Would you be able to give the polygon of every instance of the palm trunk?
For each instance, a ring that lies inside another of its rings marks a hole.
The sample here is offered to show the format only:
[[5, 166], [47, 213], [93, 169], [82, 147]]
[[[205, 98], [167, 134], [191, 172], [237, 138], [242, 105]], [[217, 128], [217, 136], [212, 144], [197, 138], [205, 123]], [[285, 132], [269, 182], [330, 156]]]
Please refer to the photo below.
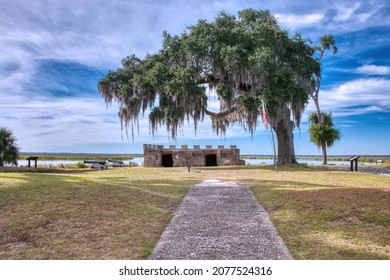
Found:
[[[318, 85], [314, 93], [311, 94], [311, 96], [314, 102], [316, 110], [318, 121], [322, 128], [324, 125], [324, 121], [322, 117], [321, 116], [321, 112], [320, 110], [318, 98], [321, 81], [321, 75], [318, 75], [316, 76]], [[322, 165], [326, 165], [327, 163], [327, 156], [326, 145], [324, 144], [322, 144], [322, 154], [323, 160]], [[321, 60], [322, 56], [322, 52], [320, 58], [319, 60]]]
[[322, 156], [323, 158], [322, 165], [327, 165], [327, 156], [326, 145], [324, 144], [322, 144]]

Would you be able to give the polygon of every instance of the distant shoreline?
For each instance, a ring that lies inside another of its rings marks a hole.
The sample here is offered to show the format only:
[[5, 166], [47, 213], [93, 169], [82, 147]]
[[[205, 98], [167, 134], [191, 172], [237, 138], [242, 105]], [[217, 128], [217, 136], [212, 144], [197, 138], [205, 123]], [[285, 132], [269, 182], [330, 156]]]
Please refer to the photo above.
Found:
[[130, 160], [134, 158], [135, 157], [140, 157], [144, 155], [115, 154], [108, 154], [78, 153], [20, 153], [19, 159], [24, 160], [31, 156], [36, 156], [41, 160], [110, 160], [108, 159], [115, 160]]
[[[143, 153], [131, 153], [127, 154], [123, 153], [84, 153], [78, 152], [74, 153], [66, 152], [21, 152], [20, 155], [84, 155], [113, 156], [143, 156]], [[257, 157], [272, 158], [273, 156], [274, 155], [245, 154], [241, 154], [241, 157], [250, 157], [254, 156]], [[390, 155], [372, 155], [358, 154], [362, 157], [381, 157], [390, 158]], [[323, 157], [320, 155], [296, 155], [297, 158], [306, 157]], [[328, 155], [328, 157], [350, 157], [356, 155], [354, 154], [352, 155]]]
[[[390, 162], [390, 156], [388, 155], [362, 155], [359, 160], [361, 162], [365, 162], [374, 163], [378, 160], [383, 160], [383, 162]], [[328, 161], [349, 161], [347, 160], [353, 156], [354, 155], [333, 155], [327, 157]], [[298, 161], [303, 160], [322, 161], [322, 156], [297, 155], [296, 158]], [[269, 159], [274, 157], [272, 156], [265, 156], [245, 155], [241, 155], [241, 159]]]
[[[39, 152], [35, 153], [31, 152], [21, 152], [19, 159], [23, 160], [31, 156], [38, 156], [42, 160], [99, 160], [103, 159], [122, 160], [130, 160], [137, 157], [143, 157], [143, 154], [120, 154], [98, 153], [45, 153]], [[390, 155], [361, 155], [360, 162], [374, 162], [377, 160], [383, 160], [387, 162], [390, 162]], [[355, 155], [331, 155], [327, 157], [329, 161], [348, 161], [348, 159]], [[313, 160], [318, 161], [322, 160], [322, 156], [318, 155], [296, 155], [297, 160]], [[241, 156], [242, 159], [272, 159], [274, 155], [250, 155], [246, 154]]]

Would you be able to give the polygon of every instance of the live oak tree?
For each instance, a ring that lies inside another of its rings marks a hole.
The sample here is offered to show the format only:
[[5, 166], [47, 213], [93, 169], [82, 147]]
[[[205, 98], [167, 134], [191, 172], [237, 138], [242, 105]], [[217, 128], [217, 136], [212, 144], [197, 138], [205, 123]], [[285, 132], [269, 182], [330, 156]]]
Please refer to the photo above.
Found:
[[16, 143], [16, 139], [12, 132], [12, 131], [7, 128], [3, 127], [0, 127], [0, 165], [1, 167], [5, 165], [6, 164], [11, 164], [16, 166], [19, 153], [19, 148], [17, 144]]
[[[313, 56], [315, 50], [299, 35], [290, 36], [288, 32], [279, 26], [276, 19], [267, 11], [258, 11], [247, 9], [238, 12], [238, 17], [222, 12], [211, 22], [199, 20], [197, 24], [189, 27], [181, 35], [173, 36], [164, 31], [162, 48], [156, 53], [147, 55], [143, 60], [132, 55], [122, 59], [122, 67], [114, 71], [109, 71], [107, 75], [99, 81], [98, 88], [106, 103], [111, 104], [113, 100], [119, 104], [119, 116], [124, 130], [130, 126], [134, 139], [134, 130], [138, 125], [138, 119], [148, 108], [152, 110], [149, 115], [151, 132], [154, 134], [160, 126], [165, 126], [174, 140], [186, 120], [192, 119], [196, 130], [198, 124], [207, 115], [211, 117], [213, 130], [219, 135], [224, 135], [230, 124], [237, 123], [253, 134], [259, 121], [263, 116], [263, 107], [267, 110], [267, 120], [276, 133], [278, 142], [278, 164], [296, 163], [293, 139], [293, 128], [299, 127], [302, 115], [314, 85], [313, 77], [320, 72], [319, 62]], [[214, 90], [220, 102], [220, 110], [214, 113], [208, 109], [208, 90]]]

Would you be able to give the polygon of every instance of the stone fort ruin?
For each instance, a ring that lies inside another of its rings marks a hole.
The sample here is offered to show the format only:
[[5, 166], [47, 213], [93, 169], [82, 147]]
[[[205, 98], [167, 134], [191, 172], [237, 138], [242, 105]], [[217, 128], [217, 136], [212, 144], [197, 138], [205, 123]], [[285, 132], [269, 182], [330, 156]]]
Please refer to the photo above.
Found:
[[188, 163], [193, 166], [217, 166], [240, 165], [245, 165], [245, 161], [240, 159], [240, 150], [235, 145], [231, 145], [229, 149], [221, 145], [213, 149], [211, 145], [206, 145], [206, 149], [201, 149], [199, 145], [194, 145], [193, 149], [189, 149], [187, 145], [183, 145], [179, 149], [174, 145], [170, 145], [168, 149], [161, 145], [156, 145], [144, 144], [144, 167], [173, 167], [188, 166]]

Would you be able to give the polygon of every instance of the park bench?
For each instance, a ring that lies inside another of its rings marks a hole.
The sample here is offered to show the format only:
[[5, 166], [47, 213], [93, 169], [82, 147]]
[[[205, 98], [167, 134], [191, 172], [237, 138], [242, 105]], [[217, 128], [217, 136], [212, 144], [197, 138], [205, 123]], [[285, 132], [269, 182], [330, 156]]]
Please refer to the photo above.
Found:
[[376, 160], [376, 164], [383, 164], [384, 162], [384, 160]]

